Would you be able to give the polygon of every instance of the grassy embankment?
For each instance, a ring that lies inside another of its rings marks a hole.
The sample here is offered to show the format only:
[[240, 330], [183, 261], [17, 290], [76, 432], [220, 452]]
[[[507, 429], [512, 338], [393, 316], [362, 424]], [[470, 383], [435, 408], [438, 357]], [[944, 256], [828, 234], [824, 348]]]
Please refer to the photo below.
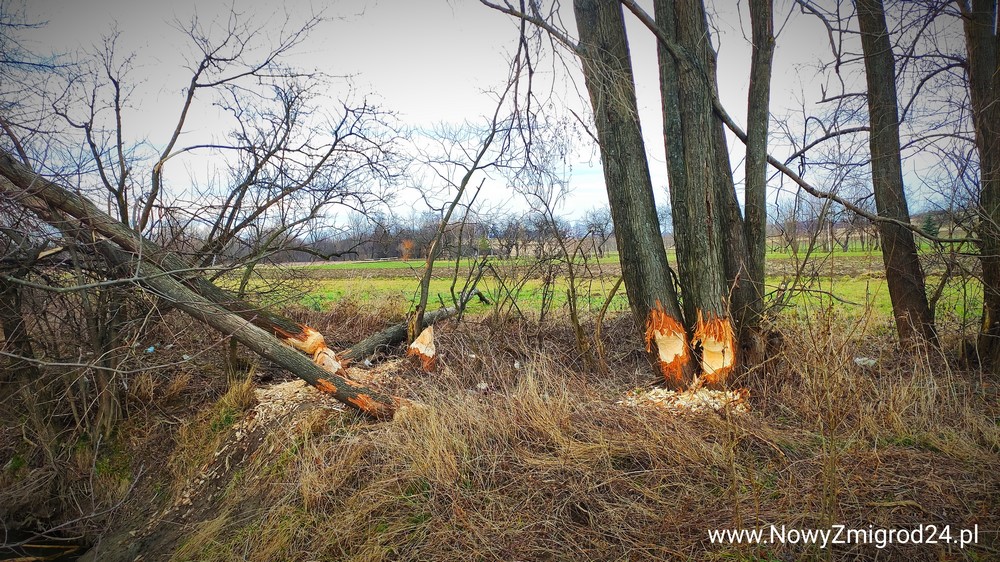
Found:
[[[621, 403], [628, 394], [655, 384], [628, 314], [610, 315], [602, 335], [610, 370], [599, 375], [583, 363], [568, 325], [557, 318], [541, 327], [531, 315], [440, 324], [436, 337], [441, 369], [423, 374], [404, 360], [389, 361], [375, 370], [380, 388], [413, 403], [390, 422], [374, 423], [320, 401], [322, 396], [293, 382], [308, 402], [277, 401], [238, 376], [222, 394], [221, 348], [198, 326], [163, 325], [163, 338], [173, 335], [176, 346], [142, 358], [171, 365], [159, 354], [202, 352], [194, 362], [178, 362], [182, 374], [167, 368], [144, 370], [122, 401], [129, 414], [105, 452], [80, 462], [77, 486], [124, 506], [68, 527], [102, 546], [92, 560], [257, 560], [957, 560], [980, 561], [1000, 557], [1000, 471], [1000, 402], [996, 375], [955, 359], [959, 333], [942, 334], [943, 352], [900, 353], [879, 299], [885, 297], [879, 256], [831, 256], [807, 272], [822, 291], [872, 306], [843, 304], [820, 291], [796, 297], [794, 312], [776, 316], [777, 338], [765, 363], [732, 382], [750, 389], [750, 412], [682, 415]], [[289, 298], [291, 313], [345, 346], [401, 319], [416, 283], [412, 271], [383, 263], [294, 268], [286, 292], [266, 296], [274, 302]], [[911, 529], [920, 524], [948, 525], [953, 536], [979, 525], [978, 545], [917, 545], [715, 544], [707, 536], [710, 529], [793, 528]], [[47, 473], [31, 465], [5, 468], [3, 483], [45, 498], [46, 489], [31, 485]], [[123, 463], [114, 486], [87, 476], [91, 466], [116, 466], [107, 459]], [[298, 306], [314, 291], [325, 287], [344, 291], [315, 310]], [[771, 257], [773, 285], [793, 276], [794, 260]], [[609, 285], [619, 275], [612, 259], [594, 280]], [[515, 262], [501, 270], [541, 284]], [[859, 356], [875, 359], [874, 365], [856, 363]]]

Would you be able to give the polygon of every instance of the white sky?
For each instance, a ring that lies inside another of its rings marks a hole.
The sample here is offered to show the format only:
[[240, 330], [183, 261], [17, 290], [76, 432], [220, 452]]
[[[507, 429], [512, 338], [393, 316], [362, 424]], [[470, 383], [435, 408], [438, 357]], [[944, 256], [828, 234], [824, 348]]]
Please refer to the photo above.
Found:
[[[518, 32], [514, 21], [471, 0], [373, 0], [336, 2], [325, 14], [333, 18], [318, 27], [290, 62], [337, 76], [349, 75], [358, 94], [369, 93], [387, 109], [397, 112], [404, 123], [415, 126], [478, 119], [492, 110], [492, 100], [482, 92], [499, 86], [506, 76], [508, 55]], [[142, 0], [31, 0], [28, 16], [48, 23], [33, 39], [38, 50], [71, 53], [96, 45], [115, 20], [122, 34], [120, 47], [136, 53], [136, 76], [145, 80], [134, 97], [137, 108], [131, 118], [135, 138], [147, 137], [153, 144], [166, 140], [178, 111], [186, 78], [183, 68], [184, 36], [168, 23], [176, 18], [185, 23], [196, 13], [204, 21], [228, 12], [230, 4], [188, 0], [170, 2]], [[812, 72], [803, 68], [827, 50], [825, 30], [811, 18], [800, 17], [796, 11], [793, 23], [784, 28], [777, 41], [772, 88], [772, 113], [779, 114], [797, 106], [804, 87], [806, 100], [815, 101], [819, 95]], [[627, 12], [642, 121], [657, 199], [665, 202], [666, 169], [661, 129], [655, 39]], [[715, 21], [721, 40], [719, 76], [722, 101], [738, 122], [744, 122], [750, 50], [746, 2], [720, 0], [715, 3], [721, 11]], [[562, 211], [577, 216], [587, 209], [607, 204], [598, 158], [588, 158], [590, 147], [582, 147], [580, 161], [573, 163], [572, 194]], [[260, 0], [234, 0], [235, 9], [262, 19], [275, 12], [274, 4]], [[284, 13], [307, 13], [324, 3], [289, 0], [271, 20], [280, 21]], [[776, 26], [780, 25], [791, 8], [787, 1], [776, 1]], [[213, 131], [211, 118], [193, 119], [196, 124], [206, 133]], [[574, 35], [571, 6], [563, 18]], [[732, 162], [737, 176], [742, 176], [737, 154]]]

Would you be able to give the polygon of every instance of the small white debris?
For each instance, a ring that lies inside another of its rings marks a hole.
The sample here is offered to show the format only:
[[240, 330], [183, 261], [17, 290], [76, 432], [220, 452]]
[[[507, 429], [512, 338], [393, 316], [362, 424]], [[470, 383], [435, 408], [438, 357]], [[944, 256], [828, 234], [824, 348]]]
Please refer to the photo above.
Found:
[[513, 364], [514, 368], [519, 370], [520, 368], [521, 370], [521, 364], [519, 361], [515, 360]]
[[746, 413], [750, 410], [746, 400], [749, 393], [746, 389], [730, 390], [726, 391], [703, 388], [678, 391], [658, 388], [645, 392], [638, 391], [629, 395], [623, 400], [617, 403], [631, 406], [650, 405], [662, 408], [672, 413], [696, 413], [728, 409], [734, 412]]
[[853, 359], [854, 363], [859, 366], [869, 368], [877, 366], [878, 364], [877, 360], [868, 357], [858, 356]]
[[489, 390], [489, 385], [485, 382], [481, 382], [477, 384], [477, 389], [482, 392]]

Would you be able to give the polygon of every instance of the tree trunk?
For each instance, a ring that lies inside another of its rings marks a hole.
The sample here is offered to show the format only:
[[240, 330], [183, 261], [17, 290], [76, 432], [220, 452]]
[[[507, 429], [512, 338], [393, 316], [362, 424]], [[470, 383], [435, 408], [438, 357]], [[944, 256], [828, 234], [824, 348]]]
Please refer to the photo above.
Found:
[[[97, 239], [97, 246], [117, 262], [127, 262], [142, 273], [145, 284], [181, 310], [232, 336], [255, 352], [278, 363], [306, 381], [349, 405], [375, 417], [391, 417], [396, 405], [392, 400], [356, 385], [335, 374], [342, 369], [335, 354], [326, 347], [323, 336], [311, 328], [239, 300], [202, 277], [181, 258], [155, 245], [101, 211], [89, 201], [32, 172], [5, 152], [0, 151], [0, 191], [60, 229], [69, 230], [84, 244], [94, 243], [95, 233], [107, 239]], [[315, 365], [273, 338], [262, 339], [261, 334], [269, 333], [291, 346], [313, 356]], [[78, 220], [72, 224], [52, 215], [49, 208], [54, 208]], [[127, 259], [119, 256], [111, 243], [118, 245], [127, 252]], [[130, 262], [137, 256], [141, 257], [136, 265]], [[320, 365], [327, 365], [332, 371], [324, 370]]]
[[749, 327], [758, 328], [760, 324], [764, 294], [767, 219], [766, 200], [767, 150], [771, 70], [774, 48], [773, 23], [773, 0], [749, 0], [753, 44], [748, 97], [747, 136], [745, 174], [745, 215], [744, 230], [748, 253], [748, 275], [753, 293], [744, 321]]
[[[884, 10], [880, 0], [859, 0], [857, 4], [868, 89], [868, 107], [871, 126], [870, 143], [873, 188], [879, 216], [906, 222], [910, 220], [903, 184], [900, 155], [898, 111], [893, 54], [886, 25]], [[924, 278], [912, 232], [903, 226], [882, 220], [878, 225], [883, 243], [883, 260], [898, 334], [903, 344], [935, 340], [933, 321], [926, 294]]]
[[996, 0], [964, 0], [958, 2], [961, 8], [968, 55], [967, 65], [976, 142], [980, 163], [979, 225], [977, 234], [979, 239], [984, 291], [983, 321], [979, 339], [979, 352], [983, 364], [995, 370], [1000, 368], [1000, 35], [997, 31], [998, 9]]
[[[704, 14], [699, 0], [656, 0], [655, 17], [666, 35], [682, 46], [691, 64], [678, 64], [663, 46], [659, 47], [660, 74], [664, 120], [664, 135], [668, 160], [671, 202], [680, 281], [684, 297], [684, 312], [688, 325], [692, 324], [699, 311], [721, 317], [726, 316], [725, 276], [719, 215], [723, 209], [716, 203], [716, 165], [712, 108], [704, 61], [699, 51], [705, 38], [703, 22]], [[694, 68], [704, 69], [703, 73], [697, 72]]]
[[392, 418], [397, 404], [393, 398], [373, 391], [343, 377], [338, 365], [332, 369], [322, 367], [258, 327], [233, 312], [224, 309], [193, 291], [148, 261], [138, 259], [135, 255], [117, 248], [106, 242], [96, 244], [98, 251], [112, 263], [132, 268], [142, 284], [178, 309], [224, 334], [230, 335], [255, 353], [287, 369], [319, 390], [330, 394], [339, 401], [365, 414], [378, 419]]
[[[627, 296], [637, 325], [649, 335], [651, 324], [656, 331], [667, 326], [658, 320], [650, 324], [655, 311], [679, 326], [682, 318], [676, 294], [673, 288], [659, 225], [637, 109], [633, 76], [621, 5], [615, 0], [574, 0], [574, 10], [580, 36], [579, 49], [586, 85], [592, 105], [607, 189]], [[685, 354], [676, 356], [680, 362], [675, 377], [686, 378], [693, 370]], [[681, 340], [681, 349], [688, 345], [683, 334], [676, 334]], [[662, 368], [665, 356], [661, 353], [656, 359]], [[672, 329], [657, 333], [674, 335]]]
[[[676, 60], [663, 43], [658, 43], [662, 107], [675, 240], [685, 316], [688, 327], [694, 331], [693, 339], [706, 349], [717, 347], [723, 362], [719, 365], [709, 365], [705, 360], [709, 355], [703, 352], [702, 368], [709, 382], [721, 382], [735, 365], [735, 347], [729, 315], [729, 281], [736, 282], [739, 275], [741, 254], [745, 253], [741, 221], [733, 190], [724, 136], [713, 114], [712, 96], [714, 73], [712, 66], [714, 58], [709, 42], [705, 11], [701, 0], [657, 0], [654, 4], [657, 26], [668, 39], [680, 47], [683, 60]], [[733, 252], [727, 252], [727, 244], [733, 244]]]
[[[403, 322], [387, 328], [354, 345], [342, 354], [343, 359], [354, 362], [362, 362], [379, 353], [387, 351], [408, 339], [408, 329], [410, 322]], [[446, 307], [423, 314], [423, 325], [428, 326], [451, 317], [458, 313], [458, 309], [451, 307]]]

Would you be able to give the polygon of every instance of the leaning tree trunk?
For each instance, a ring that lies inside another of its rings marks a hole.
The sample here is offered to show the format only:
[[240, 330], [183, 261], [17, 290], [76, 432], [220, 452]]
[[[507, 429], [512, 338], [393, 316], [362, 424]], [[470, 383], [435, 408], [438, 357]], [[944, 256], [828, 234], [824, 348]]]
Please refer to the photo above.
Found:
[[679, 385], [693, 372], [680, 309], [672, 283], [655, 207], [653, 192], [637, 109], [633, 76], [621, 5], [616, 0], [574, 0], [574, 10], [579, 32], [579, 52], [586, 84], [593, 110], [611, 212], [618, 242], [619, 255], [627, 296], [637, 324], [645, 330], [650, 351], [670, 384]]
[[[179, 309], [233, 337], [255, 352], [279, 364], [322, 391], [329, 393], [346, 404], [375, 417], [391, 417], [396, 407], [394, 400], [362, 387], [342, 377], [344, 363], [325, 343], [323, 336], [312, 328], [239, 300], [207, 280], [181, 258], [155, 245], [101, 211], [88, 200], [32, 172], [5, 152], [0, 152], [0, 191], [58, 228], [71, 231], [83, 244], [97, 243], [107, 259], [136, 268], [144, 284]], [[282, 343], [313, 356], [312, 363]], [[55, 209], [71, 218], [54, 215], [50, 209]]]
[[729, 174], [728, 158], [721, 162], [712, 103], [712, 86], [708, 80], [707, 30], [704, 8], [700, 0], [657, 0], [654, 5], [657, 24], [666, 37], [681, 47], [684, 60], [676, 60], [663, 44], [659, 44], [660, 79], [665, 140], [679, 274], [687, 323], [694, 333], [693, 338], [703, 349], [701, 368], [708, 383], [722, 382], [735, 365], [735, 344], [729, 317], [727, 275], [724, 253], [725, 240], [722, 222], [733, 219], [725, 200], [720, 200], [719, 174]]
[[[870, 141], [872, 179], [878, 215], [908, 223], [910, 219], [902, 178], [897, 98], [893, 55], [881, 0], [858, 0], [857, 6], [868, 89], [868, 108], [871, 127]], [[912, 231], [899, 224], [881, 220], [878, 225], [883, 243], [883, 260], [898, 334], [903, 344], [935, 340], [933, 321], [926, 294], [924, 279]]]
[[979, 352], [983, 364], [995, 370], [1000, 369], [1000, 35], [997, 31], [998, 8], [995, 0], [964, 0], [960, 2], [968, 55], [967, 67], [977, 150], [980, 162], [979, 234], [984, 293], [983, 322], [979, 340]]
[[328, 394], [347, 405], [365, 414], [379, 419], [392, 417], [396, 408], [396, 402], [393, 398], [369, 389], [346, 378], [342, 363], [328, 357], [321, 363], [314, 362], [265, 331], [236, 314], [221, 307], [195, 292], [156, 266], [103, 241], [97, 244], [97, 249], [109, 262], [133, 269], [143, 285], [178, 309], [223, 333], [228, 334], [255, 353], [289, 370], [319, 390]]

